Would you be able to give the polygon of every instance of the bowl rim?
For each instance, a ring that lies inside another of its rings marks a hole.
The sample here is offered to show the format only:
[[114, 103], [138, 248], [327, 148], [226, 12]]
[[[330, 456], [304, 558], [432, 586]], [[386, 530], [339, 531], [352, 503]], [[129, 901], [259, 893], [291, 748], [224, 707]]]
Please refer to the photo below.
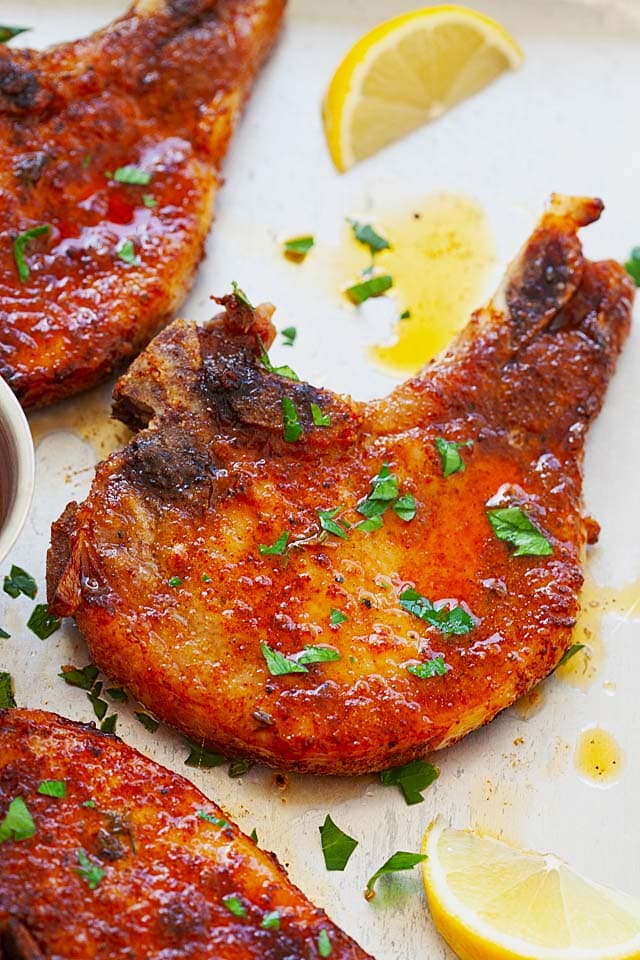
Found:
[[33, 496], [35, 480], [35, 459], [34, 446], [28, 421], [19, 402], [8, 384], [0, 376], [0, 416], [6, 429], [10, 442], [14, 448], [16, 459], [16, 481], [14, 485], [14, 496], [4, 521], [0, 528], [0, 561], [4, 560], [20, 534], [28, 515]]

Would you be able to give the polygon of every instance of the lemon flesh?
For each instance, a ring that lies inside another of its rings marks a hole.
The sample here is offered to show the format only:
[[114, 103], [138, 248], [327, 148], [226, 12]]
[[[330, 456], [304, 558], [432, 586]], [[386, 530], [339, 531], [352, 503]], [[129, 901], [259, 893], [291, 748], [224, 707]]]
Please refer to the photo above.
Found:
[[336, 167], [342, 171], [447, 111], [452, 106], [480, 90], [506, 70], [517, 67], [524, 57], [517, 44], [498, 23], [468, 8], [452, 5], [441, 5], [414, 11], [382, 23], [360, 39], [348, 53], [334, 74], [326, 95], [323, 112], [328, 147]]
[[437, 822], [424, 833], [423, 850], [428, 859], [423, 863], [423, 874], [430, 910], [437, 929], [462, 960], [612, 960], [635, 960], [640, 957], [640, 901], [582, 877], [555, 856], [520, 850], [495, 839], [472, 832], [442, 827]]

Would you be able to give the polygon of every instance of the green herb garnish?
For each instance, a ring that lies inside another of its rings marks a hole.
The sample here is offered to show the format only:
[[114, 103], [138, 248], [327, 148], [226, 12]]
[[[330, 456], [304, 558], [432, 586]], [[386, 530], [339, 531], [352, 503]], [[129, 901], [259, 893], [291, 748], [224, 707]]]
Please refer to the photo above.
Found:
[[293, 369], [287, 365], [275, 366], [271, 363], [268, 353], [261, 338], [257, 337], [260, 353], [261, 361], [268, 371], [275, 374], [299, 383], [299, 378]]
[[437, 450], [440, 457], [442, 467], [443, 477], [446, 478], [457, 472], [463, 472], [465, 469], [465, 465], [460, 454], [459, 449], [462, 444], [441, 437], [437, 437], [434, 441]]
[[640, 246], [636, 246], [631, 251], [629, 260], [624, 265], [626, 271], [634, 280], [636, 287], [640, 287]]
[[116, 249], [116, 255], [127, 264], [133, 265], [137, 263], [137, 259], [133, 242], [130, 238], [122, 242]]
[[261, 921], [260, 926], [263, 929], [271, 929], [280, 930], [280, 914], [278, 910], [274, 910], [265, 914]]
[[10, 803], [6, 813], [0, 825], [0, 843], [10, 840], [21, 841], [29, 838], [35, 835], [36, 831], [36, 826], [25, 802], [22, 797], [16, 797]]
[[347, 835], [335, 824], [330, 815], [327, 814], [324, 823], [319, 827], [322, 848], [326, 869], [330, 871], [343, 871], [353, 853], [358, 845], [358, 841]]
[[312, 664], [324, 662], [331, 662], [340, 660], [340, 653], [331, 647], [312, 645], [305, 645], [304, 650], [300, 653], [296, 655], [297, 662], [303, 664]]
[[408, 319], [411, 317], [411, 313], [410, 309], [406, 309], [400, 314], [399, 319], [402, 320]]
[[37, 792], [42, 795], [57, 798], [66, 798], [66, 782], [62, 780], [45, 780], [40, 783]]
[[115, 732], [118, 718], [118, 714], [112, 714], [104, 719], [100, 725], [101, 732], [105, 733], [114, 734]]
[[201, 577], [201, 581], [204, 583], [208, 583], [212, 582], [212, 579], [207, 573], [203, 573]]
[[183, 579], [177, 576], [171, 576], [168, 581], [168, 585], [173, 588], [180, 587], [183, 583]]
[[108, 688], [105, 692], [111, 699], [115, 701], [124, 703], [128, 702], [128, 698], [126, 693], [123, 688]]
[[142, 194], [142, 200], [143, 206], [146, 208], [151, 209], [157, 206], [157, 200], [150, 194]]
[[33, 28], [2, 25], [0, 27], [0, 43], [6, 43], [13, 38], [24, 32], [30, 31]]
[[45, 640], [61, 627], [61, 620], [57, 617], [49, 613], [48, 605], [46, 604], [36, 604], [27, 622], [27, 626], [40, 640]]
[[368, 533], [373, 532], [381, 528], [383, 524], [382, 516], [376, 515], [362, 521], [357, 524], [357, 528], [362, 531]]
[[58, 675], [69, 685], [77, 687], [84, 690], [91, 690], [99, 672], [97, 667], [92, 664], [89, 664], [82, 669], [74, 668], [67, 670], [63, 670]]
[[203, 810], [198, 810], [196, 814], [198, 818], [221, 828], [230, 828], [231, 826], [228, 820], [213, 815]]
[[6, 631], [4, 629], [0, 628], [0, 639], [6, 639], [10, 638], [11, 635]]
[[243, 776], [250, 770], [253, 765], [253, 762], [245, 758], [235, 758], [229, 763], [228, 773], [229, 777], [233, 779]]
[[12, 565], [9, 575], [4, 576], [3, 591], [13, 598], [17, 598], [21, 593], [33, 600], [37, 593], [37, 585], [35, 579], [28, 573], [18, 566]]
[[14, 258], [19, 278], [21, 282], [26, 282], [30, 276], [30, 269], [25, 258], [25, 249], [28, 243], [33, 239], [49, 234], [51, 230], [50, 225], [44, 224], [32, 228], [25, 231], [17, 236], [13, 243]]
[[374, 230], [372, 226], [368, 224], [364, 224], [354, 220], [349, 220], [355, 239], [362, 244], [368, 247], [372, 256], [379, 252], [386, 249], [390, 249], [390, 244], [387, 240]]
[[261, 642], [260, 647], [269, 671], [274, 676], [285, 675], [295, 673], [308, 673], [306, 664], [312, 664], [340, 660], [340, 654], [334, 648], [311, 645], [305, 645], [304, 650], [291, 656], [286, 656], [272, 649], [265, 642]]
[[134, 165], [126, 165], [115, 170], [113, 174], [113, 180], [122, 184], [135, 185], [148, 185], [152, 178], [152, 174], [142, 170], [138, 167]]
[[399, 518], [407, 522], [411, 521], [415, 517], [416, 511], [416, 505], [415, 500], [412, 494], [404, 494], [403, 496], [399, 497], [393, 505], [393, 510]]
[[247, 910], [240, 900], [236, 895], [227, 895], [222, 897], [222, 901], [226, 908], [236, 917], [245, 917], [247, 914]]
[[233, 293], [237, 299], [238, 299], [247, 307], [253, 312], [255, 308], [248, 298], [246, 294], [238, 285], [235, 281], [232, 281], [232, 287]]
[[348, 620], [348, 616], [341, 611], [335, 608], [331, 608], [330, 615], [330, 621], [331, 625], [338, 625]]
[[86, 694], [92, 705], [94, 713], [97, 719], [101, 721], [104, 719], [108, 709], [108, 704], [98, 696], [91, 693]]
[[93, 799], [89, 799], [81, 803], [81, 807], [86, 808], [96, 809], [97, 807], [96, 801]]
[[283, 346], [293, 346], [297, 336], [297, 327], [291, 326], [281, 330], [280, 332], [283, 339]]
[[259, 544], [259, 552], [261, 555], [276, 556], [282, 556], [287, 552], [287, 548], [289, 537], [289, 532], [285, 531], [279, 536], [273, 544], [269, 545], [263, 544]]
[[507, 542], [516, 547], [513, 553], [513, 557], [524, 556], [549, 556], [553, 554], [553, 549], [549, 541], [544, 535], [531, 521], [520, 507], [507, 507], [509, 508], [487, 509], [487, 515], [492, 528], [498, 539]]
[[310, 408], [314, 425], [320, 427], [329, 427], [331, 424], [331, 413], [323, 413], [323, 412], [319, 405], [311, 401]]
[[207, 750], [205, 746], [196, 743], [187, 739], [186, 742], [190, 750], [189, 754], [185, 761], [185, 765], [193, 767], [200, 767], [206, 769], [216, 767], [225, 763], [227, 758], [220, 754]]
[[13, 693], [13, 683], [11, 674], [7, 672], [0, 672], [0, 709], [16, 707], [16, 702]]
[[250, 834], [250, 837], [257, 845], [258, 841], [258, 837], [257, 830], [254, 826]]
[[77, 852], [77, 858], [80, 865], [75, 871], [87, 884], [91, 890], [95, 890], [103, 879], [105, 872], [100, 866], [91, 862], [84, 850], [80, 849]]
[[298, 263], [303, 261], [315, 244], [315, 238], [311, 235], [306, 235], [295, 237], [288, 240], [283, 243], [284, 256], [288, 259]]
[[329, 957], [332, 952], [332, 946], [328, 935], [325, 929], [322, 929], [319, 934], [317, 944], [320, 957], [325, 958]]
[[587, 646], [583, 643], [576, 643], [569, 646], [562, 656], [557, 665], [559, 667], [564, 665], [568, 662], [579, 652]]
[[391, 856], [372, 876], [367, 883], [366, 890], [369, 900], [374, 894], [374, 888], [377, 881], [380, 877], [386, 874], [409, 870], [426, 859], [426, 855], [398, 851]]
[[296, 406], [293, 400], [288, 397], [283, 396], [281, 401], [283, 417], [283, 437], [286, 442], [294, 442], [298, 441], [303, 431], [300, 423]]
[[437, 676], [444, 676], [447, 672], [448, 668], [442, 655], [439, 655], [417, 665], [413, 664], [406, 667], [408, 672], [421, 679], [425, 679]]
[[406, 589], [399, 597], [400, 605], [407, 611], [445, 634], [463, 635], [469, 632], [474, 626], [473, 618], [460, 606], [444, 606], [436, 608], [433, 603], [413, 589]]
[[346, 540], [348, 536], [343, 522], [341, 526], [334, 518], [344, 509], [340, 506], [335, 508], [326, 510], [322, 509], [317, 509], [320, 525], [323, 531], [327, 532]]
[[345, 290], [345, 295], [356, 307], [370, 298], [374, 298], [382, 295], [393, 286], [393, 278], [389, 275], [377, 275], [350, 287]]
[[141, 711], [133, 713], [136, 718], [146, 730], [152, 733], [156, 732], [159, 726], [159, 721], [146, 712]]
[[422, 792], [430, 786], [439, 776], [439, 770], [428, 762], [418, 759], [401, 766], [388, 769], [380, 773], [381, 783], [386, 786], [398, 786], [401, 790], [408, 806], [423, 802]]

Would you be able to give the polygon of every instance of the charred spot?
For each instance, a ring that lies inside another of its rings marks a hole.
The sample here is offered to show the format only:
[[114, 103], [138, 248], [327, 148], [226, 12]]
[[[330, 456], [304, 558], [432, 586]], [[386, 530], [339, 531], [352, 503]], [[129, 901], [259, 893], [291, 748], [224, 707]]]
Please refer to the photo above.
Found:
[[158, 915], [159, 932], [161, 937], [172, 941], [179, 941], [192, 940], [199, 934], [205, 934], [208, 919], [203, 910], [197, 908], [181, 897], [174, 895], [159, 908]]
[[17, 157], [14, 163], [14, 173], [18, 181], [25, 187], [33, 186], [37, 184], [47, 163], [50, 159], [49, 155], [43, 150]]
[[123, 858], [127, 852], [119, 836], [103, 828], [98, 831], [95, 842], [97, 856], [103, 860], [109, 862], [113, 862]]
[[26, 926], [15, 917], [11, 917], [4, 921], [0, 922], [0, 959], [5, 960], [46, 960], [36, 941]]
[[20, 67], [10, 58], [3, 59], [0, 63], [0, 103], [4, 111], [16, 114], [43, 107], [48, 99], [41, 87], [35, 72]]
[[194, 441], [183, 424], [166, 424], [161, 435], [153, 433], [140, 435], [132, 441], [127, 451], [127, 462], [134, 480], [156, 488], [163, 492], [174, 494], [211, 480], [216, 474], [216, 466], [206, 448]]

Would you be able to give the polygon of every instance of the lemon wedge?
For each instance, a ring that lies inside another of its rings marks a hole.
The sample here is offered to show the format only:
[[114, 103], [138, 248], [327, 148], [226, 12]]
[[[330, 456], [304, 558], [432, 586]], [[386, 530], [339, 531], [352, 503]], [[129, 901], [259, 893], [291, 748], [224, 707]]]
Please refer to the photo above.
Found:
[[640, 956], [640, 901], [602, 885], [585, 880], [555, 856], [520, 850], [495, 839], [470, 831], [451, 829], [436, 821], [425, 832], [421, 851], [428, 856], [422, 866], [429, 907], [436, 927], [461, 960], [593, 960], [637, 960]]
[[326, 138], [332, 158], [338, 170], [343, 171], [418, 127], [440, 116], [452, 106], [483, 88], [504, 71], [518, 66], [523, 61], [523, 53], [515, 41], [500, 24], [476, 11], [456, 5], [440, 5], [413, 11], [384, 22], [366, 34], [352, 47], [335, 72], [326, 94], [323, 110]]

